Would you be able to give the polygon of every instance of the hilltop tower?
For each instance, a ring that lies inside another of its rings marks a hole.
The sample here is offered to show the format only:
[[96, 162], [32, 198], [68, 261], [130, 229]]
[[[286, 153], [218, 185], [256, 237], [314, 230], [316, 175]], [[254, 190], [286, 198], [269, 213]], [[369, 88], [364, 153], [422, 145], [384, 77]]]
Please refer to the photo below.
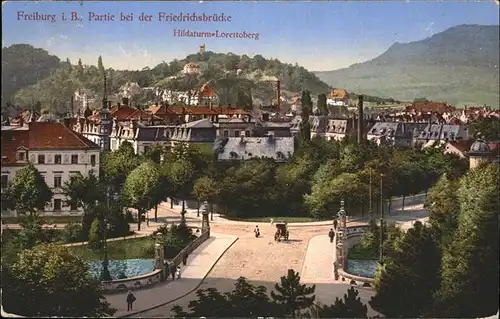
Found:
[[204, 54], [206, 47], [205, 43], [201, 45], [200, 46], [199, 54], [202, 55]]

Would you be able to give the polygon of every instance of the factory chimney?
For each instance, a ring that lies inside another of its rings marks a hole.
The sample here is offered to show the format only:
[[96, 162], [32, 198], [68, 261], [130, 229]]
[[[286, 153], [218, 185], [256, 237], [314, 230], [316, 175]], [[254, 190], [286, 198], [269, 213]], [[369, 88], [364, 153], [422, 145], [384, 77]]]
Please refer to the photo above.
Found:
[[363, 139], [364, 139], [364, 123], [363, 104], [363, 95], [359, 95], [358, 100], [358, 119], [357, 136], [357, 140], [358, 144], [361, 144]]

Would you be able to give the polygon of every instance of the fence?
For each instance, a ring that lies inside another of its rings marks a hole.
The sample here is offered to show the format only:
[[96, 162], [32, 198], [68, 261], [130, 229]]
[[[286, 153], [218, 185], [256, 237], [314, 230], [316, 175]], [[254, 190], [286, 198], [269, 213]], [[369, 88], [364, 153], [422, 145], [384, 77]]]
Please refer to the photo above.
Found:
[[173, 264], [172, 263], [176, 266], [178, 266], [183, 260], [183, 258], [184, 254], [188, 254], [188, 255], [201, 245], [204, 242], [208, 239], [210, 235], [210, 231], [204, 231], [203, 233], [186, 247], [176, 256], [172, 259], [170, 260], [170, 264]]

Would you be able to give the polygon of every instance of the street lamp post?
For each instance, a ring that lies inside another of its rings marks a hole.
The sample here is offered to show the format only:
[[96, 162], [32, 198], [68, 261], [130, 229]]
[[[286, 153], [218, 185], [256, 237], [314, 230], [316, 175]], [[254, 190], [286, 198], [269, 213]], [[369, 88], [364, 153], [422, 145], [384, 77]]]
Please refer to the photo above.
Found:
[[372, 221], [373, 219], [372, 202], [372, 173], [370, 169], [369, 174], [369, 213], [369, 217]]
[[108, 268], [109, 264], [107, 250], [107, 232], [109, 225], [107, 218], [105, 218], [104, 221], [104, 248], [104, 258], [102, 264], [101, 281], [106, 281], [111, 280], [111, 276]]
[[383, 174], [381, 174], [380, 183], [380, 202], [381, 208], [380, 229], [380, 246], [379, 251], [380, 255], [379, 258], [379, 262], [382, 266], [383, 264], [383, 253], [384, 233], [384, 215], [383, 194]]

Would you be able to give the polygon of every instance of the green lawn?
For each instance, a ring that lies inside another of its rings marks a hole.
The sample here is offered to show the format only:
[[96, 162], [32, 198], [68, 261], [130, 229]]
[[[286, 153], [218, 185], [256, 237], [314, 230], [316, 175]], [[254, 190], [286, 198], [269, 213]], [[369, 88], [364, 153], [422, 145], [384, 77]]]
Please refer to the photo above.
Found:
[[[45, 223], [64, 224], [72, 222], [81, 222], [82, 218], [81, 216], [40, 216], [47, 222]], [[20, 217], [1, 217], [2, 223], [5, 224], [17, 224], [21, 222], [21, 220], [27, 217], [22, 216]]]
[[274, 222], [280, 221], [284, 221], [290, 223], [316, 222], [321, 220], [316, 219], [311, 217], [261, 217], [245, 218], [241, 218], [224, 216], [223, 218], [225, 218], [229, 220], [239, 221], [250, 222], [270, 222], [271, 218], [272, 220], [273, 218]]
[[[111, 260], [134, 259], [147, 259], [154, 258], [154, 248], [152, 239], [149, 237], [141, 237], [132, 239], [113, 241], [107, 243], [108, 249], [108, 258]], [[81, 256], [85, 260], [97, 260], [103, 258], [103, 252], [96, 252], [87, 248], [86, 244], [81, 246], [77, 246], [69, 247], [70, 250], [77, 255]]]

